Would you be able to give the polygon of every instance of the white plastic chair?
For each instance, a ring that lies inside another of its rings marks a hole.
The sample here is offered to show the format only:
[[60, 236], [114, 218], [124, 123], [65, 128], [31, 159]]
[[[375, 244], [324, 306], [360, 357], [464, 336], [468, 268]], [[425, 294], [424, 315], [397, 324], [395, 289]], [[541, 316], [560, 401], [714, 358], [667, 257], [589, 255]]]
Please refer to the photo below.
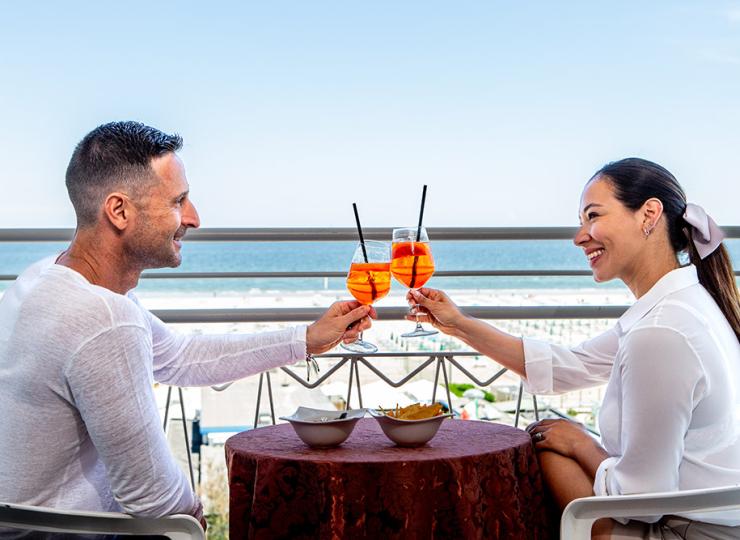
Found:
[[616, 496], [596, 496], [577, 499], [568, 504], [561, 517], [561, 540], [590, 540], [592, 526], [595, 520], [606, 517], [615, 518], [635, 518], [662, 515], [682, 514], [690, 512], [709, 512], [725, 510], [740, 510], [740, 485], [722, 487], [659, 493]]
[[187, 515], [174, 515], [161, 518], [147, 518], [133, 517], [123, 513], [65, 510], [0, 502], [0, 528], [9, 527], [16, 529], [49, 532], [59, 532], [84, 534], [159, 535], [175, 540], [205, 540], [205, 534], [199, 523], [194, 517]]

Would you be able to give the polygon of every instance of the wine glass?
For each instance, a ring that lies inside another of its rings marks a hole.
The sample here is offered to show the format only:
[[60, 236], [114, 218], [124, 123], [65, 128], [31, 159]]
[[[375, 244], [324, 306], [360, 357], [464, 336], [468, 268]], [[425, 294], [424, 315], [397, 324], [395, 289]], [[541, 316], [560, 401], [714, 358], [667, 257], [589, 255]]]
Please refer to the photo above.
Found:
[[[426, 228], [409, 227], [393, 229], [391, 271], [393, 276], [400, 282], [411, 289], [417, 289], [421, 287], [432, 277], [435, 268]], [[418, 320], [418, 310], [420, 306], [416, 304], [417, 316], [417, 322], [415, 330], [401, 335], [403, 337], [415, 337], [433, 335], [439, 332], [435, 330], [426, 330]]]
[[[347, 279], [347, 288], [354, 298], [362, 304], [371, 305], [381, 298], [387, 295], [390, 289], [390, 245], [386, 242], [372, 241], [366, 240], [363, 245], [361, 241], [355, 249]], [[373, 344], [363, 340], [361, 333], [358, 340], [348, 344], [342, 343], [342, 348], [354, 352], [366, 354], [377, 352], [378, 348]]]

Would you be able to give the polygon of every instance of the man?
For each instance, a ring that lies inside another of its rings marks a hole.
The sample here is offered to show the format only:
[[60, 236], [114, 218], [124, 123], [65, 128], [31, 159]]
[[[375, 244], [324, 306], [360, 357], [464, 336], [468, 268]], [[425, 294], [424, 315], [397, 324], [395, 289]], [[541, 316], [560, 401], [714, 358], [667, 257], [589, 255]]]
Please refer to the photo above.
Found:
[[77, 216], [77, 230], [70, 247], [60, 255], [36, 263], [21, 274], [0, 300], [0, 408], [4, 417], [0, 425], [0, 501], [64, 508], [125, 512], [146, 517], [185, 512], [202, 519], [201, 505], [169, 451], [160, 423], [152, 387], [153, 381], [182, 386], [210, 385], [234, 380], [329, 350], [341, 340], [351, 341], [369, 325], [373, 310], [356, 302], [335, 302], [319, 320], [310, 325], [253, 335], [187, 336], [174, 333], [140, 305], [132, 292], [144, 268], [177, 267], [181, 261], [181, 241], [187, 230], [201, 224], [190, 194], [183, 164], [176, 153], [182, 146], [182, 139], [136, 122], [118, 122], [99, 126], [76, 146], [66, 173], [66, 185]]

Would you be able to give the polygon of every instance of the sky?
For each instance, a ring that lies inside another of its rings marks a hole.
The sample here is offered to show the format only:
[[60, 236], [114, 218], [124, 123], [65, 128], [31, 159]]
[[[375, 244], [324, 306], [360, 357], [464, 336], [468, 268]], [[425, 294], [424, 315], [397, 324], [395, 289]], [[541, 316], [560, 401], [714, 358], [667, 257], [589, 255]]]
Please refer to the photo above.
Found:
[[740, 2], [433, 1], [136, 2], [0, 2], [0, 227], [74, 227], [74, 215], [64, 187], [64, 173], [75, 144], [96, 125], [115, 120], [137, 120], [184, 137], [183, 159], [202, 227], [281, 227], [354, 226], [351, 203], [357, 201], [364, 226], [405, 226], [416, 222], [423, 183], [429, 186], [424, 220], [427, 226], [575, 226], [580, 194], [586, 180], [605, 163], [632, 155], [663, 164], [678, 177], [691, 201], [701, 205], [722, 225], [740, 225], [736, 202], [740, 199]]

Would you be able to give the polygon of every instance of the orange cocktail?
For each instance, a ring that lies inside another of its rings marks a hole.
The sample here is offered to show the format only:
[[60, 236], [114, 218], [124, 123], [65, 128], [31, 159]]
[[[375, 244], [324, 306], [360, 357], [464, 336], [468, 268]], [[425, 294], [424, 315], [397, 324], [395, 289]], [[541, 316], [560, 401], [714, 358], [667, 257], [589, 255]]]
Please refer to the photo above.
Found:
[[347, 288], [354, 298], [364, 305], [370, 305], [379, 299], [384, 297], [390, 292], [390, 263], [387, 262], [383, 263], [352, 263], [349, 272], [347, 279]]
[[[360, 242], [356, 247], [352, 259], [346, 281], [348, 290], [357, 301], [365, 305], [371, 305], [389, 293], [391, 277], [390, 270], [390, 247], [388, 243], [368, 240]], [[377, 352], [377, 346], [362, 339], [362, 332], [357, 340], [351, 343], [341, 343], [342, 347], [353, 352], [365, 354]]]
[[392, 259], [390, 267], [393, 276], [404, 285], [410, 288], [418, 288], [423, 286], [432, 276], [435, 268], [430, 248], [428, 242], [403, 241], [405, 242], [395, 242], [392, 246]]
[[[435, 267], [428, 236], [425, 228], [419, 226], [415, 228], [398, 228], [393, 230], [392, 238], [391, 263], [391, 273], [397, 280], [410, 289], [417, 289], [425, 285], [435, 272]], [[420, 306], [416, 305], [417, 321], [416, 328], [411, 332], [400, 335], [404, 337], [416, 337], [432, 335], [438, 333], [436, 330], [428, 330], [424, 329], [418, 319]]]

